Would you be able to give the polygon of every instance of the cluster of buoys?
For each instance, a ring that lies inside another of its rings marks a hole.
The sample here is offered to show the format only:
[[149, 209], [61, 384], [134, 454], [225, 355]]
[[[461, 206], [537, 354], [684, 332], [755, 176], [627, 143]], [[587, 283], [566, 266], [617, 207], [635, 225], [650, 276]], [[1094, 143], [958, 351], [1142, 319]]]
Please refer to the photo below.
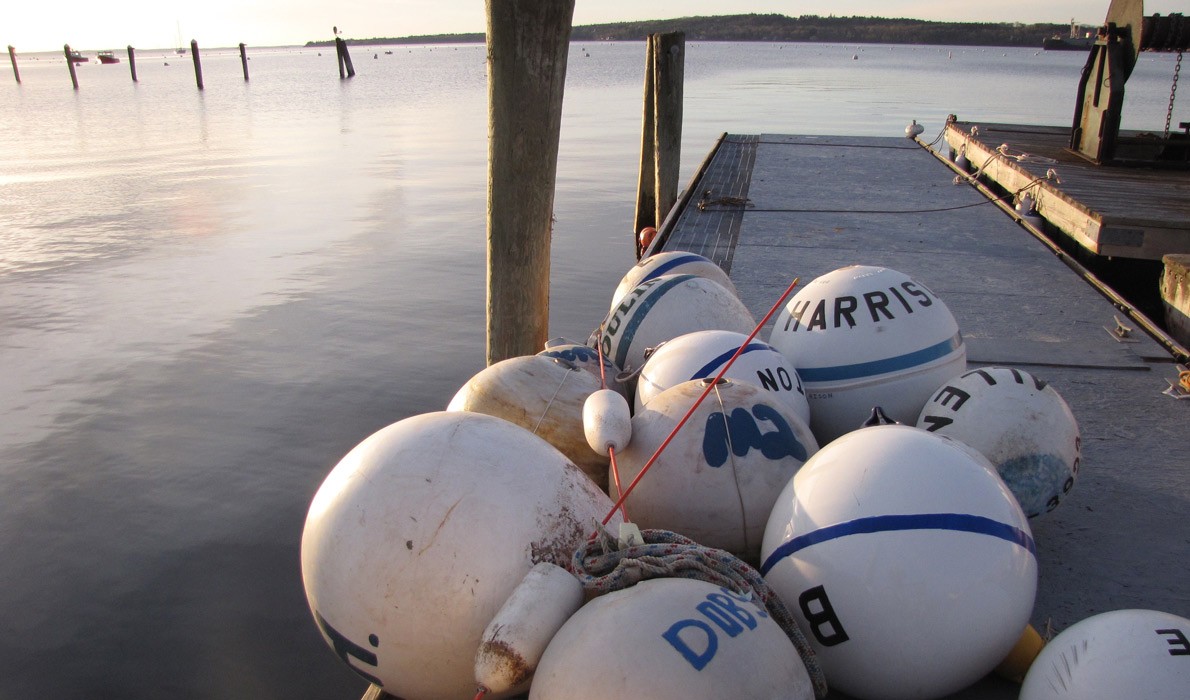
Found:
[[[443, 411], [405, 419], [367, 438], [333, 469], [312, 502], [302, 539], [302, 571], [311, 610], [328, 644], [351, 668], [399, 698], [423, 699], [530, 693], [530, 698], [812, 698], [824, 672], [827, 683], [860, 700], [938, 698], [962, 689], [1003, 664], [1020, 678], [1037, 652], [1038, 637], [1029, 625], [1039, 573], [1029, 519], [1054, 508], [1072, 487], [1079, 469], [1081, 441], [1073, 413], [1051, 385], [1016, 368], [986, 367], [967, 371], [965, 346], [956, 320], [938, 295], [919, 281], [887, 268], [851, 265], [814, 279], [782, 306], [766, 341], [756, 339], [756, 321], [721, 268], [702, 256], [671, 251], [646, 257], [621, 280], [607, 315], [586, 343], [552, 340], [541, 354], [501, 361], [473, 376]], [[1082, 688], [1071, 697], [1121, 697], [1127, 692], [1094, 696], [1090, 688], [1185, 687], [1185, 663], [1167, 681], [1110, 644], [1123, 637], [1149, 653], [1190, 654], [1190, 622], [1172, 616], [1152, 621], [1131, 613], [1097, 626], [1079, 622], [1042, 651], [1059, 659], [1026, 676], [1022, 699], [1056, 698], [1052, 687]], [[576, 552], [597, 534], [614, 542], [620, 528], [620, 547], [639, 542], [640, 530], [669, 531], [752, 564], [783, 603], [784, 631], [751, 593], [655, 572], [617, 592], [585, 591], [571, 566]], [[787, 633], [795, 621], [808, 642], [815, 663], [801, 661]]]

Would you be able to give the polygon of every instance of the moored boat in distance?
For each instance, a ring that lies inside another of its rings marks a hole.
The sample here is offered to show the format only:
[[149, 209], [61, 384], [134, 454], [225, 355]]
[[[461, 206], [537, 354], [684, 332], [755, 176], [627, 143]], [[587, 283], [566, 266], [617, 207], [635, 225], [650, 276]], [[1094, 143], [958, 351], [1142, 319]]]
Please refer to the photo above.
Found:
[[1091, 32], [1084, 32], [1080, 37], [1079, 32], [1079, 26], [1072, 17], [1068, 36], [1055, 35], [1045, 39], [1043, 43], [1043, 49], [1048, 50], [1090, 50], [1096, 40], [1095, 34]]
[[83, 55], [77, 51], [72, 50], [69, 55], [70, 61], [74, 63], [85, 63], [91, 60]]
[[96, 55], [101, 64], [115, 64], [120, 62], [119, 58], [115, 56], [112, 51], [101, 51]]

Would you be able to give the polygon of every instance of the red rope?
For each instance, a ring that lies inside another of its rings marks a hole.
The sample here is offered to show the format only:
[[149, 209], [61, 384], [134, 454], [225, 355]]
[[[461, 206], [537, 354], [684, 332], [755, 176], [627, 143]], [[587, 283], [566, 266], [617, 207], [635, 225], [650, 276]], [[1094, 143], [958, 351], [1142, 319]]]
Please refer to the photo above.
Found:
[[489, 689], [481, 685], [477, 689], [477, 693], [475, 696], [474, 700], [482, 700], [486, 696], [489, 691]]
[[708, 382], [702, 393], [646, 463], [602, 521], [602, 525], [606, 526], [616, 511], [622, 508], [627, 498], [672, 440], [735, 361], [756, 336], [762, 328], [798, 285], [800, 278], [795, 278], [789, 286], [751, 333], [713, 379]]

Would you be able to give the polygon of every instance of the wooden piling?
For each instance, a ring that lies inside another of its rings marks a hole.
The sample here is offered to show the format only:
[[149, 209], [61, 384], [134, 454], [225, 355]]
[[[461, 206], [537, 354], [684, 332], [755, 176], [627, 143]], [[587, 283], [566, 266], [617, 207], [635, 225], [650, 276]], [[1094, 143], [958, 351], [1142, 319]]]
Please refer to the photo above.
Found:
[[196, 40], [190, 41], [192, 59], [194, 68], [197, 87], [200, 91], [204, 89], [204, 85], [202, 73], [201, 62], [198, 46]]
[[541, 350], [548, 335], [550, 250], [555, 180], [566, 66], [575, 0], [486, 0], [489, 110], [489, 163], [487, 217], [487, 332], [486, 355], [488, 365], [511, 357], [534, 354]]
[[654, 106], [655, 114], [654, 159], [656, 178], [655, 191], [656, 205], [654, 226], [660, 226], [677, 200], [680, 171], [680, 156], [683, 118], [684, 47], [684, 32], [658, 34], [654, 44]]
[[133, 82], [138, 82], [135, 59], [135, 50], [133, 46], [129, 45], [127, 47], [127, 55], [130, 68], [131, 78]]
[[75, 64], [71, 57], [72, 52], [69, 44], [64, 44], [64, 53], [68, 67], [74, 91], [79, 89]]
[[249, 82], [249, 72], [246, 51], [246, 45], [242, 41], [239, 45], [239, 49], [243, 73], [244, 80]]
[[647, 39], [640, 167], [638, 175], [638, 190], [633, 232], [638, 258], [643, 254], [637, 234], [645, 227], [659, 227], [677, 200], [681, 142], [684, 66], [684, 34], [680, 32], [649, 35]]
[[340, 78], [350, 77], [354, 77], [355, 73], [346, 42], [340, 37], [336, 37], [335, 41], [339, 64]]
[[637, 260], [643, 253], [638, 233], [646, 227], [656, 227], [658, 223], [655, 218], [656, 214], [654, 147], [655, 128], [654, 123], [654, 34], [649, 34], [646, 39], [646, 62], [644, 74], [644, 88], [640, 161], [638, 175], [638, 187], [633, 229], [633, 236], [635, 243]]
[[21, 83], [14, 47], [12, 45], [8, 45], [8, 51], [13, 71], [17, 84]]

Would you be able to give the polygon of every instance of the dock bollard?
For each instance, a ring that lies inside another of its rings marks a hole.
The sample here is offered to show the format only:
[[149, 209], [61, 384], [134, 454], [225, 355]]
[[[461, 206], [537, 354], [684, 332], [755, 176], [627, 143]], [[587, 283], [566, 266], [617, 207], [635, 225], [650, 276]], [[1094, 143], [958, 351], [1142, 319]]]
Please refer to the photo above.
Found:
[[64, 44], [64, 53], [68, 67], [74, 91], [79, 89], [75, 65], [71, 55], [72, 53], [69, 44]]
[[202, 73], [201, 62], [198, 46], [196, 40], [191, 40], [191, 51], [194, 68], [197, 87], [199, 90], [203, 90], [204, 86]]
[[21, 81], [16, 59], [14, 46], [8, 44], [8, 51], [13, 71], [17, 84], [21, 84]]
[[242, 41], [239, 45], [239, 49], [242, 66], [244, 80], [249, 82], [249, 73], [246, 52], [246, 45]]
[[129, 45], [127, 47], [127, 55], [129, 62], [131, 78], [134, 83], [138, 81], [135, 59], [135, 50], [133, 46]]

